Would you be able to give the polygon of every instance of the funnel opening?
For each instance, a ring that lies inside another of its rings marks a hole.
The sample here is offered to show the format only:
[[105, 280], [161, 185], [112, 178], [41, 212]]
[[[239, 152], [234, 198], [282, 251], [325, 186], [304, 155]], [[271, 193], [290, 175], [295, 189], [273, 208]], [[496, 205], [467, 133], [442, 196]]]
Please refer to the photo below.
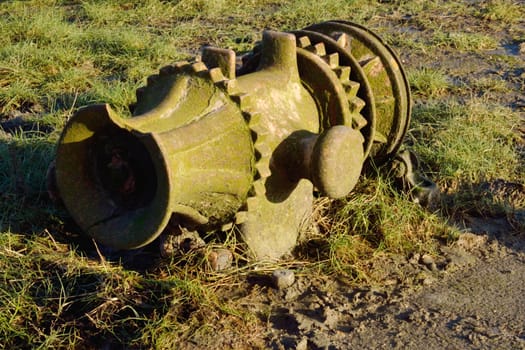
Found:
[[148, 151], [139, 138], [130, 132], [119, 128], [113, 125], [109, 125], [94, 135], [93, 141], [88, 151], [91, 158], [89, 162], [92, 166], [90, 170], [91, 176], [94, 182], [99, 184], [108, 197], [122, 210], [133, 210], [147, 206], [154, 198], [157, 188], [157, 178], [154, 164]]
[[154, 240], [165, 227], [171, 214], [169, 201], [170, 183], [164, 156], [159, 144], [154, 135], [135, 132], [106, 105], [95, 105], [80, 110], [71, 118], [65, 128], [58, 145], [56, 163], [56, 177], [58, 190], [65, 206], [73, 218], [83, 231], [102, 244], [119, 249], [127, 249], [140, 247]]

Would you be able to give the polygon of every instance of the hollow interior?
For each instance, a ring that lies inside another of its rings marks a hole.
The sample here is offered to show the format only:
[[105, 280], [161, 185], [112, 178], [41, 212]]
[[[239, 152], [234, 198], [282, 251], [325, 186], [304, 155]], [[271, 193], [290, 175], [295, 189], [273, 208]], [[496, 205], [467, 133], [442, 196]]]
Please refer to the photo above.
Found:
[[171, 214], [170, 204], [169, 177], [162, 150], [154, 135], [133, 132], [118, 126], [117, 122], [123, 124], [121, 120], [111, 114], [105, 107], [96, 106], [79, 111], [69, 122], [61, 138], [57, 149], [56, 170], [57, 186], [64, 204], [73, 218], [83, 231], [99, 242], [117, 249], [128, 249], [140, 247], [150, 242], [159, 235], [167, 223]]
[[147, 206], [154, 198], [157, 188], [157, 178], [154, 164], [146, 147], [136, 135], [112, 125], [101, 130], [94, 135], [91, 143], [88, 147], [88, 171], [93, 182], [98, 185], [106, 196], [122, 210], [133, 210]]

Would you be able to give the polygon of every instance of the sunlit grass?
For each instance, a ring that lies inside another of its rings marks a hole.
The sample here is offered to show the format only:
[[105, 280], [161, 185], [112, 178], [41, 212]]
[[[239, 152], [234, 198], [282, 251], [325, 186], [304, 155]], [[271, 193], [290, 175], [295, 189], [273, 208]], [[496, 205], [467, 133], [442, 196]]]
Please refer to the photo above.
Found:
[[424, 68], [408, 72], [408, 78], [410, 86], [413, 92], [420, 95], [424, 97], [435, 97], [444, 94], [450, 85], [449, 81], [447, 77], [444, 73], [433, 69]]
[[444, 32], [440, 31], [435, 33], [432, 39], [432, 45], [464, 51], [481, 50], [486, 50], [495, 49], [498, 45], [497, 41], [492, 36], [485, 34], [477, 33], [455, 32]]
[[525, 10], [522, 3], [511, 0], [490, 0], [484, 2], [479, 10], [476, 15], [484, 19], [491, 21], [500, 21], [507, 25], [511, 25], [520, 21], [522, 21], [525, 15]]
[[413, 127], [410, 133], [413, 137], [415, 150], [426, 162], [440, 181], [446, 182], [467, 181], [477, 183], [499, 177], [503, 177], [509, 180], [520, 180], [520, 161], [515, 152], [515, 143], [518, 137], [516, 131], [519, 121], [519, 116], [510, 109], [499, 106], [492, 106], [481, 99], [473, 99], [464, 104], [453, 101], [439, 101], [422, 103], [414, 109], [414, 120]]

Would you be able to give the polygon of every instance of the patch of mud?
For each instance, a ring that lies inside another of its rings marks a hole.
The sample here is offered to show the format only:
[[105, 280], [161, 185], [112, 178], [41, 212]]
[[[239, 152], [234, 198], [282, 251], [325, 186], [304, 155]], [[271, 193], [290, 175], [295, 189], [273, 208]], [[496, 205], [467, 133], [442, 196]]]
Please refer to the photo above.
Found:
[[491, 243], [481, 248], [480, 253], [485, 249], [497, 251], [487, 259], [476, 259], [474, 264], [454, 274], [445, 275], [441, 281], [399, 302], [389, 303], [381, 313], [370, 314], [344, 346], [374, 349], [387, 346], [392, 348], [431, 349], [448, 349], [471, 348], [514, 349], [525, 348], [525, 304], [525, 285], [523, 281], [525, 277], [525, 254], [510, 251], [497, 243]]
[[[340, 282], [319, 278], [313, 281], [300, 277], [292, 287], [282, 291], [268, 289], [258, 297], [271, 308], [267, 321], [269, 327], [267, 342], [272, 349], [375, 349], [383, 348], [410, 349], [504, 348], [509, 349], [525, 348], [525, 256], [523, 249], [523, 234], [503, 243], [493, 238], [498, 230], [509, 229], [509, 224], [498, 219], [483, 228], [484, 234], [464, 232], [455, 244], [441, 248], [443, 259], [432, 261], [430, 257], [413, 257], [397, 264], [405, 274], [405, 283], [386, 283], [382, 286], [352, 289]], [[487, 227], [497, 231], [487, 233]]]
[[[262, 330], [262, 348], [279, 350], [292, 349], [475, 349], [525, 349], [525, 229], [525, 223], [521, 218], [517, 227], [511, 216], [524, 211], [525, 188], [520, 184], [497, 180], [479, 185], [495, 200], [501, 199], [511, 210], [489, 217], [463, 215], [458, 225], [462, 232], [453, 244], [441, 246], [436, 255], [390, 256], [377, 259], [371, 270], [380, 272], [381, 285], [362, 284], [358, 286], [330, 276], [296, 273], [291, 285], [278, 288], [270, 272], [252, 273], [235, 291], [224, 290], [229, 299], [234, 295], [237, 302], [245, 306], [266, 328]], [[211, 336], [193, 340], [197, 347], [213, 348], [215, 342]]]

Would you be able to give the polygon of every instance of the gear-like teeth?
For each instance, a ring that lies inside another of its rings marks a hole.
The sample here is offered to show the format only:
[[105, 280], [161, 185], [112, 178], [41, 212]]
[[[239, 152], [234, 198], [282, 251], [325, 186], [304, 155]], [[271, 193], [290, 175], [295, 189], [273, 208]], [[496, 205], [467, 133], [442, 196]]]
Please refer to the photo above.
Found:
[[255, 114], [251, 114], [251, 118], [249, 127], [256, 135], [256, 139], [260, 139], [260, 138], [265, 136], [268, 135], [268, 128], [261, 123], [262, 116], [258, 113], [253, 113]]
[[264, 138], [260, 137], [258, 137], [256, 146], [255, 147], [259, 153], [262, 157], [270, 157], [272, 153], [272, 152], [271, 148], [268, 145], [264, 143]]
[[238, 104], [241, 110], [244, 110], [242, 106], [246, 107], [247, 101], [249, 99], [249, 95], [245, 93], [238, 93], [240, 94], [235, 94], [230, 96], [233, 101], [237, 104]]
[[209, 70], [209, 76], [212, 81], [216, 84], [218, 83], [226, 80], [226, 78], [223, 74], [221, 69], [219, 68], [213, 68]]
[[233, 224], [232, 222], [228, 222], [228, 223], [222, 225], [220, 229], [222, 232], [226, 232], [231, 230], [233, 228]]
[[365, 101], [360, 98], [356, 96], [349, 100], [349, 106], [351, 113], [358, 113], [364, 108], [366, 104]]
[[271, 174], [271, 172], [268, 166], [268, 164], [264, 164], [263, 159], [259, 160], [259, 161], [255, 166], [256, 169], [260, 177], [263, 178], [269, 177]]
[[330, 68], [334, 69], [339, 66], [339, 54], [337, 53], [334, 53], [326, 55], [323, 58], [327, 63], [330, 67]]
[[259, 201], [260, 200], [256, 197], [248, 197], [246, 201], [246, 206], [248, 210], [249, 211], [254, 209], [258, 207]]
[[366, 126], [368, 123], [368, 121], [359, 113], [355, 113], [353, 114], [352, 115], [352, 127], [355, 129], [359, 130]]
[[173, 64], [173, 67], [178, 70], [181, 70], [187, 66], [188, 66], [191, 64], [187, 61], [180, 61]]
[[266, 193], [266, 188], [264, 182], [260, 181], [254, 181], [252, 188], [255, 193], [255, 195], [260, 196], [264, 196]]
[[336, 74], [341, 82], [344, 83], [348, 82], [350, 77], [351, 68], [348, 66], [341, 66], [333, 69], [333, 70]]
[[308, 50], [321, 57], [326, 55], [326, 49], [324, 43], [321, 42], [306, 48]]
[[351, 38], [348, 35], [348, 34], [340, 32], [337, 32], [332, 34], [332, 38], [334, 38], [340, 47], [347, 49], [349, 48], [351, 42]]
[[235, 222], [238, 226], [239, 225], [248, 221], [249, 217], [249, 213], [246, 211], [240, 211], [235, 214]]
[[216, 85], [220, 87], [229, 95], [233, 98], [233, 96], [240, 94], [239, 92], [237, 80], [233, 79], [234, 80], [227, 80], [219, 82]]
[[[250, 129], [256, 134], [257, 134], [257, 137], [260, 137], [266, 135], [268, 132], [267, 128], [259, 124], [253, 124], [255, 125], [250, 125]], [[253, 116], [252, 117], [253, 119]]]
[[309, 38], [310, 37], [305, 36], [301, 36], [303, 37], [297, 38], [297, 46], [300, 48], [306, 48], [310, 46], [311, 46], [311, 42]]
[[200, 62], [196, 62], [192, 64], [191, 63], [191, 67], [193, 71], [193, 72], [198, 73], [203, 72], [208, 70], [205, 64], [206, 63]]
[[366, 76], [370, 76], [370, 75], [374, 76], [376, 75], [383, 70], [383, 65], [379, 56], [377, 56], [365, 61], [359, 62]]
[[246, 112], [241, 112], [244, 119], [248, 124], [251, 121], [252, 117], [252, 115], [250, 113]]
[[345, 89], [346, 94], [349, 100], [350, 99], [356, 96], [358, 91], [360, 87], [360, 83], [354, 81], [350, 81], [350, 80], [342, 84]]
[[376, 130], [374, 134], [373, 141], [376, 143], [381, 143], [386, 144], [388, 142], [387, 137], [378, 131]]
[[233, 50], [207, 46], [202, 51], [202, 61], [210, 68], [220, 68], [224, 76], [228, 79], [235, 79], [235, 69], [236, 55]]
[[[366, 126], [368, 122], [366, 118], [360, 114], [361, 110], [365, 107], [366, 102], [357, 96], [361, 85], [360, 83], [350, 79], [351, 70], [351, 66], [340, 66], [340, 56], [338, 52], [327, 52], [325, 44], [321, 42], [312, 45], [309, 36], [305, 36], [297, 39], [297, 46], [315, 54], [324, 60], [329, 67], [337, 76], [344, 89], [348, 103], [349, 114], [342, 117], [342, 123], [354, 129], [359, 130]], [[351, 37], [344, 33], [336, 32], [331, 35], [337, 42], [340, 47], [348, 49], [351, 42]], [[364, 65], [369, 64], [368, 69], [373, 70], [377, 62], [372, 59], [368, 62], [359, 62]]]

